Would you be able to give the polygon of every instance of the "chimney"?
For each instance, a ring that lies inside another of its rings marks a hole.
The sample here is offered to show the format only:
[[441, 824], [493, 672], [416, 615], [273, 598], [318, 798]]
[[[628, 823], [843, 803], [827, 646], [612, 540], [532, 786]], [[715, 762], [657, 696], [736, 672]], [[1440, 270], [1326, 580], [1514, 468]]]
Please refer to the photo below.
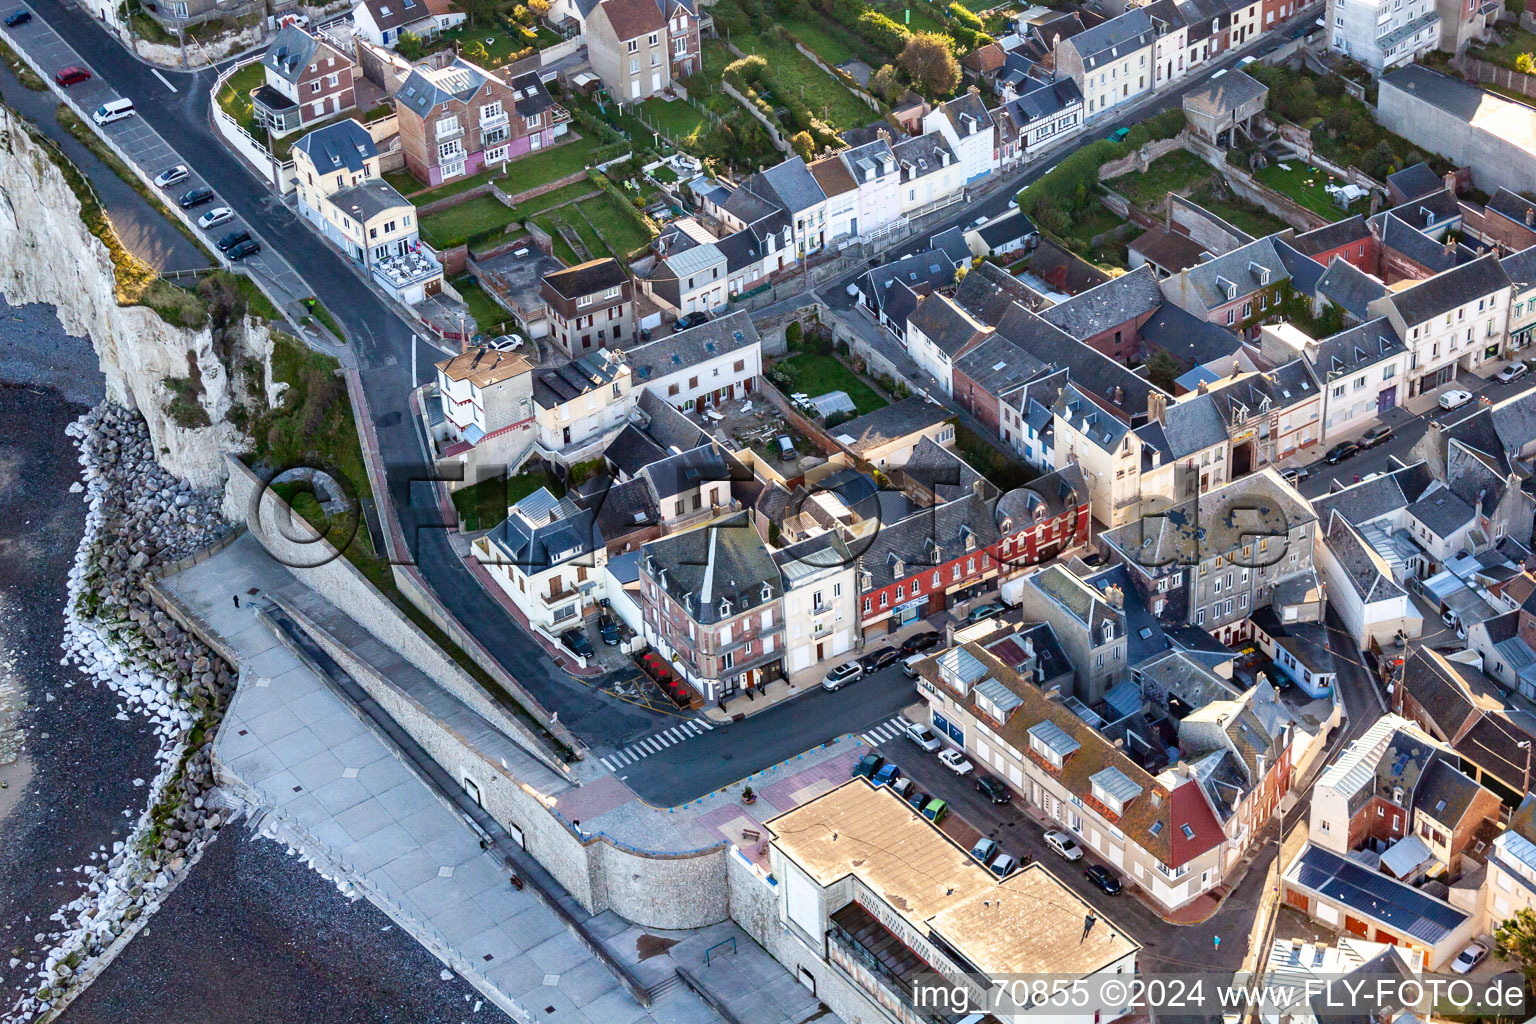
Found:
[[1117, 405], [1123, 405], [1124, 401], [1124, 395], [1123, 388], [1116, 384], [1113, 395], [1113, 402]]
[[1204, 395], [1208, 394], [1208, 385], [1206, 381], [1202, 380], [1198, 382], [1197, 393], [1200, 395]]
[[1454, 197], [1457, 193], [1457, 176], [1455, 171], [1448, 171], [1444, 176], [1444, 184], [1445, 190], [1450, 192]]
[[1239, 376], [1241, 371], [1240, 366], [1240, 361], [1235, 357], [1232, 364], [1232, 377], [1236, 378]]
[[1455, 238], [1448, 234], [1444, 246], [1444, 254], [1448, 257], [1454, 256], [1455, 252]]
[[1148, 395], [1148, 418], [1166, 427], [1166, 410], [1167, 396], [1159, 391], [1150, 391]]
[[1123, 606], [1123, 591], [1119, 584], [1110, 584], [1104, 591], [1106, 597], [1111, 606], [1120, 610]]

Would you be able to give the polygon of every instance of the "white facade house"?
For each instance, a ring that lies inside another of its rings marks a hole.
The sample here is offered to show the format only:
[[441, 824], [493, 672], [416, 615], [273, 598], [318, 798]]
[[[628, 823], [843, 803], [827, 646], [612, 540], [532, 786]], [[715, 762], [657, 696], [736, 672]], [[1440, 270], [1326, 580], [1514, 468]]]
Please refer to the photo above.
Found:
[[629, 366], [617, 351], [604, 349], [562, 366], [541, 367], [534, 371], [533, 390], [537, 444], [544, 457], [568, 466], [587, 460], [599, 454], [626, 423], [637, 399]]
[[1144, 8], [1151, 18], [1156, 35], [1154, 43], [1154, 88], [1162, 89], [1184, 78], [1193, 69], [1193, 63], [1187, 59], [1189, 50], [1189, 28], [1182, 14], [1173, 0], [1158, 0]]
[[1498, 359], [1504, 351], [1509, 325], [1511, 282], [1494, 252], [1372, 301], [1367, 308], [1372, 316], [1386, 316], [1410, 351], [1408, 395], [1421, 395], [1456, 378], [1458, 370], [1474, 370], [1483, 363]]
[[999, 163], [993, 119], [974, 86], [971, 92], [940, 104], [923, 117], [924, 134], [941, 133], [959, 159], [966, 184], [984, 178], [998, 168]]
[[1328, 0], [1325, 15], [1331, 49], [1366, 66], [1377, 75], [1395, 66], [1412, 62], [1421, 54], [1436, 49], [1440, 43], [1441, 19], [1433, 0]]
[[1421, 636], [1423, 629], [1423, 617], [1402, 586], [1396, 581], [1390, 564], [1339, 511], [1333, 510], [1322, 524], [1322, 534], [1314, 549], [1315, 565], [1326, 584], [1330, 608], [1336, 612], [1361, 651], [1374, 641], [1386, 647], [1394, 642], [1399, 634], [1409, 639]]
[[649, 390], [676, 409], [693, 412], [756, 393], [762, 371], [761, 342], [748, 314], [744, 310], [629, 350], [625, 356], [635, 389]]
[[556, 498], [542, 487], [508, 509], [508, 517], [491, 532], [475, 541], [474, 552], [493, 578], [534, 628], [552, 634], [571, 628], [605, 596], [604, 571], [606, 552], [591, 510], [580, 509], [568, 498]]
[[785, 670], [790, 673], [807, 670], [852, 651], [859, 634], [857, 561], [840, 535], [830, 531], [776, 552], [772, 556], [782, 575], [784, 588]]
[[1536, 331], [1536, 247], [1532, 247], [1504, 258], [1501, 263], [1512, 284], [1511, 309], [1508, 329], [1509, 337], [1506, 352], [1512, 355], [1529, 346]]
[[898, 196], [901, 178], [900, 169], [890, 143], [884, 140], [877, 141], [846, 150], [838, 155], [856, 184], [856, 206], [850, 234], [867, 239], [884, 233], [900, 222]]
[[1261, 349], [1267, 360], [1302, 359], [1318, 385], [1322, 399], [1321, 442], [1326, 443], [1354, 436], [1406, 399], [1411, 355], [1388, 317], [1378, 317], [1327, 338], [1316, 341], [1290, 324], [1261, 327]]
[[953, 201], [962, 193], [966, 179], [964, 169], [943, 132], [934, 132], [904, 140], [893, 147], [900, 174], [898, 190], [898, 213], [900, 217], [914, 216]]

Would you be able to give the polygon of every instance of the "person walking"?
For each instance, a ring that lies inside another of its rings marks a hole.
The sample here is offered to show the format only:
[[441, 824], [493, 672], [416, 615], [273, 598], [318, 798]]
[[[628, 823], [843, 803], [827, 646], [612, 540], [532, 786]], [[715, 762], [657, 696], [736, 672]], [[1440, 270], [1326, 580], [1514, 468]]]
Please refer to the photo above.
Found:
[[238, 609], [240, 606], [240, 602], [238, 594], [234, 594], [236, 595], [232, 595], [234, 604], [234, 607]]

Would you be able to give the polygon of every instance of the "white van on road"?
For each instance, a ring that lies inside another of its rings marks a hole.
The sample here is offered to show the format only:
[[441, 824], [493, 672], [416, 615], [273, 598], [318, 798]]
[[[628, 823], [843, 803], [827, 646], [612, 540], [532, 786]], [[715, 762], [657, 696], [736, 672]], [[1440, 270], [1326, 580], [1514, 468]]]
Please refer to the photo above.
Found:
[[92, 118], [96, 125], [103, 126], [133, 116], [136, 112], [132, 99], [120, 98], [103, 103], [93, 114]]

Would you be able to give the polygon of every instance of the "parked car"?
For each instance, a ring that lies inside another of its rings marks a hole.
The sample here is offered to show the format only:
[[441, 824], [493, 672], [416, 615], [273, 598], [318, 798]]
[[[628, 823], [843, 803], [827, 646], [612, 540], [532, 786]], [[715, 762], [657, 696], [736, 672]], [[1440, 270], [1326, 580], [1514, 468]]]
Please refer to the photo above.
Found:
[[988, 864], [1000, 851], [996, 841], [987, 837], [981, 837], [970, 851], [971, 855], [984, 865]]
[[230, 248], [226, 253], [227, 257], [233, 261], [240, 261], [261, 251], [261, 247], [259, 243], [250, 238]]
[[883, 647], [864, 655], [859, 661], [865, 674], [871, 674], [893, 664], [899, 660], [900, 656], [897, 650], [891, 647]]
[[1489, 953], [1488, 948], [1477, 942], [1473, 942], [1463, 949], [1453, 962], [1451, 966], [1454, 972], [1460, 974], [1470, 973]]
[[777, 446], [781, 460], [786, 461], [791, 461], [797, 458], [798, 454], [793, 442], [791, 438], [787, 435], [779, 435], [775, 442]]
[[938, 754], [938, 760], [957, 775], [965, 775], [970, 773], [974, 770], [974, 766], [958, 749], [950, 748], [942, 751]]
[[1331, 465], [1335, 465], [1348, 458], [1358, 453], [1361, 449], [1358, 443], [1351, 441], [1345, 441], [1337, 444], [1328, 450], [1324, 457], [1324, 463]]
[[922, 790], [915, 788], [909, 792], [905, 798], [908, 805], [920, 813], [930, 800], [932, 798]]
[[1303, 467], [1297, 467], [1283, 471], [1282, 476], [1285, 481], [1294, 487], [1298, 486], [1310, 476], [1309, 471]]
[[1393, 434], [1392, 427], [1381, 425], [1370, 429], [1361, 436], [1359, 443], [1362, 449], [1373, 448], [1387, 441]]
[[901, 665], [901, 672], [910, 679], [916, 680], [920, 674], [918, 666], [929, 657], [923, 653], [915, 654], [903, 659]]
[[918, 745], [926, 752], [932, 753], [937, 751], [941, 748], [942, 744], [931, 728], [924, 724], [912, 723], [907, 725], [905, 732], [908, 738]]
[[895, 780], [890, 786], [892, 792], [905, 801], [910, 796], [915, 787], [911, 779], [903, 776]]
[[1085, 877], [1093, 884], [1107, 895], [1118, 895], [1122, 890], [1122, 885], [1116, 876], [1106, 867], [1099, 865], [1092, 865], [1085, 870]]
[[885, 765], [885, 759], [877, 754], [868, 754], [863, 757], [853, 771], [852, 777], [856, 778], [862, 776], [870, 779]]
[[1473, 397], [1471, 393], [1463, 389], [1453, 389], [1441, 395], [1438, 401], [1440, 408], [1448, 410], [1457, 409], [1471, 401]]
[[29, 22], [32, 18], [31, 12], [25, 8], [21, 8], [14, 11], [5, 17], [4, 22], [7, 27], [14, 27]]
[[90, 71], [78, 66], [71, 66], [60, 70], [55, 75], [55, 82], [62, 87], [68, 87], [88, 80], [92, 77]]
[[983, 794], [994, 804], [1006, 804], [1012, 801], [1012, 791], [997, 778], [978, 772], [975, 782], [976, 789]]
[[705, 311], [696, 311], [680, 317], [675, 321], [674, 331], [683, 331], [707, 323], [711, 318], [709, 313]]
[[1121, 142], [1127, 137], [1130, 131], [1129, 127], [1122, 127], [1113, 132], [1109, 136], [1109, 140], [1115, 142]]
[[974, 623], [992, 616], [1001, 614], [1006, 610], [1004, 605], [998, 602], [988, 602], [971, 609], [966, 618], [968, 623]]
[[216, 242], [217, 247], [222, 251], [226, 252], [240, 243], [250, 240], [252, 236], [247, 229], [237, 229], [226, 234]]
[[601, 639], [606, 646], [616, 646], [620, 643], [621, 637], [617, 622], [609, 616], [604, 615], [600, 618], [599, 629]]
[[922, 810], [922, 814], [936, 825], [942, 823], [948, 812], [946, 801], [934, 797]]
[[212, 201], [215, 195], [214, 191], [206, 186], [200, 186], [183, 193], [178, 200], [178, 204], [184, 208], [191, 208]]
[[183, 164], [178, 164], [163, 171], [154, 178], [154, 183], [157, 187], [164, 188], [179, 183], [188, 177], [188, 168]]
[[1049, 847], [1060, 856], [1069, 861], [1081, 860], [1084, 855], [1081, 848], [1070, 835], [1058, 830], [1049, 830], [1044, 835], [1044, 840]]
[[233, 220], [234, 215], [232, 210], [227, 207], [217, 207], [203, 214], [198, 220], [199, 228], [205, 230], [218, 226]]
[[1006, 878], [1017, 866], [1018, 862], [1016, 858], [1009, 854], [1000, 852], [988, 865], [989, 870], [998, 878]]
[[1526, 363], [1517, 361], [1509, 364], [1496, 375], [1496, 380], [1502, 383], [1507, 383], [1519, 379], [1531, 371]]
[[835, 691], [847, 684], [857, 680], [863, 675], [863, 667], [856, 661], [852, 661], [836, 667], [829, 671], [822, 681], [822, 688], [828, 691]]
[[894, 762], [887, 761], [872, 778], [872, 782], [877, 785], [884, 786], [890, 785], [902, 776], [900, 769]]
[[900, 645], [900, 654], [905, 658], [931, 649], [942, 643], [942, 635], [935, 631], [927, 631], [910, 636]]
[[595, 652], [583, 628], [573, 628], [562, 634], [560, 638], [563, 645], [576, 654], [584, 658], [593, 656]]
[[498, 351], [511, 351], [520, 348], [524, 343], [524, 339], [521, 335], [513, 334], [499, 335], [486, 343], [490, 349]]

